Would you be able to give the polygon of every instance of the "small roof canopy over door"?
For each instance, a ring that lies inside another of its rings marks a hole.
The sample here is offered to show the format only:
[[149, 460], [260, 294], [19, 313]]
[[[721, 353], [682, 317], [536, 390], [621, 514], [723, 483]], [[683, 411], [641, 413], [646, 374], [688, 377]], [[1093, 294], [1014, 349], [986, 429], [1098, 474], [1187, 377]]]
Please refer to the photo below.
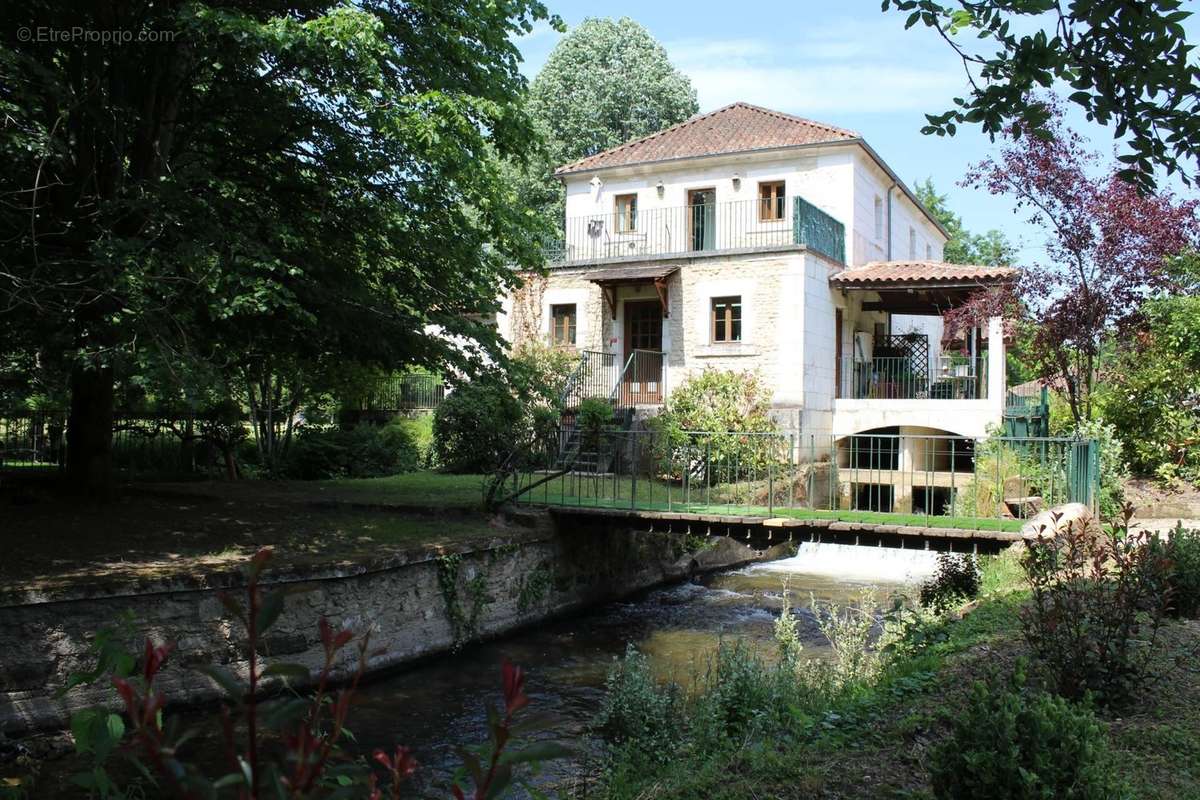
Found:
[[589, 271], [587, 280], [600, 286], [612, 319], [617, 318], [616, 299], [616, 287], [626, 285], [653, 285], [657, 292], [664, 318], [669, 316], [669, 300], [667, 284], [670, 277], [678, 271], [679, 267], [672, 265], [649, 267], [616, 267]]

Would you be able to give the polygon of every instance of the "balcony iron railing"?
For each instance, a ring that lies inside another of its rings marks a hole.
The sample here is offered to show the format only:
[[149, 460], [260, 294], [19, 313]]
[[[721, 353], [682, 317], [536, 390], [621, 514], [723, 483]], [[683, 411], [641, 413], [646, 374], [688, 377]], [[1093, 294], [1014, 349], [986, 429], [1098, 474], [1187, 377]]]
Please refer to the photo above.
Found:
[[551, 267], [567, 266], [574, 263], [723, 251], [768, 249], [791, 245], [803, 245], [840, 263], [845, 261], [844, 225], [799, 196], [774, 199], [759, 199], [659, 208], [643, 208], [633, 214], [603, 213], [567, 218], [563, 239], [549, 243], [546, 248], [547, 261]]
[[842, 360], [840, 373], [839, 399], [897, 400], [920, 399], [943, 400], [971, 400], [987, 398], [987, 356], [965, 358], [942, 356], [932, 375], [924, 364], [917, 364], [909, 357], [880, 357], [865, 361], [848, 358]]

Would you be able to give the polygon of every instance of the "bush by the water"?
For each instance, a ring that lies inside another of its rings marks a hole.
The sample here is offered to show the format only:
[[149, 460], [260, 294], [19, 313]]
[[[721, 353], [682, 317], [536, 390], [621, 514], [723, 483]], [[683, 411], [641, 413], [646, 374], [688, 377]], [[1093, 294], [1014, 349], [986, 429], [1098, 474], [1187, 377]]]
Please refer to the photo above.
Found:
[[1020, 663], [1007, 685], [976, 683], [966, 707], [954, 713], [951, 736], [933, 750], [929, 763], [930, 776], [935, 796], [941, 800], [1104, 800], [1126, 796], [1113, 770], [1105, 733], [1089, 709], [1048, 693], [1027, 688], [1024, 667]]
[[1099, 704], [1113, 708], [1124, 704], [1153, 677], [1159, 633], [1171, 603], [1170, 566], [1149, 533], [1127, 529], [1132, 510], [1127, 508], [1125, 520], [1097, 532], [1082, 524], [1072, 525], [1056, 536], [1029, 542], [1022, 564], [1032, 597], [1021, 616], [1025, 640], [1044, 667], [1052, 689], [1066, 698], [1078, 700], [1091, 693]]
[[1168, 581], [1170, 588], [1169, 612], [1173, 615], [1193, 619], [1200, 618], [1200, 530], [1186, 529], [1180, 523], [1159, 546], [1168, 565]]
[[937, 568], [933, 576], [922, 584], [920, 588], [919, 598], [921, 605], [937, 612], [946, 611], [957, 603], [973, 599], [979, 594], [981, 573], [974, 557], [967, 554], [939, 553], [937, 560]]
[[623, 659], [617, 661], [609, 671], [605, 683], [605, 697], [594, 723], [595, 729], [608, 744], [617, 748], [628, 747], [667, 760], [682, 737], [684, 716], [684, 695], [681, 687], [673, 682], [660, 684], [653, 674], [647, 657], [630, 644]]
[[498, 467], [521, 439], [526, 429], [524, 409], [508, 385], [497, 377], [488, 376], [477, 379], [456, 389], [437, 408], [434, 419], [433, 436], [437, 460], [442, 469], [455, 473], [491, 472]]
[[411, 425], [401, 419], [382, 425], [361, 424], [346, 430], [335, 428], [310, 428], [301, 431], [290, 448], [284, 469], [287, 477], [305, 480], [340, 478], [345, 477], [356, 478], [379, 477], [413, 471], [420, 468], [422, 462], [419, 444]]

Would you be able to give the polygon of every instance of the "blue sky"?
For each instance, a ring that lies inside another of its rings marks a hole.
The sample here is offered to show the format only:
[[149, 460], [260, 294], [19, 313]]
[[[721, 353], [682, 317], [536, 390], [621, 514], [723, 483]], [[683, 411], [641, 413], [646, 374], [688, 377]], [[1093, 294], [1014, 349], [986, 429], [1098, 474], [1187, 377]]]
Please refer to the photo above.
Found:
[[[994, 152], [995, 146], [974, 127], [961, 128], [955, 137], [923, 136], [924, 114], [948, 110], [953, 97], [964, 93], [966, 85], [961, 63], [935, 33], [920, 25], [904, 31], [905, 15], [894, 11], [881, 13], [879, 0], [716, 2], [712, 0], [609, 0], [603, 4], [576, 0], [548, 0], [548, 5], [570, 28], [589, 16], [630, 17], [641, 23], [665, 46], [673, 64], [692, 79], [702, 112], [740, 100], [854, 129], [866, 139], [910, 186], [929, 175], [970, 230], [1001, 229], [1019, 246], [1018, 260], [1026, 263], [1041, 259], [1044, 236], [1015, 213], [1009, 199], [957, 186], [968, 166]], [[523, 70], [532, 79], [561, 35], [544, 25], [517, 42], [525, 58]], [[1067, 118], [1100, 152], [1113, 152], [1112, 132], [1087, 122], [1081, 114]], [[1189, 40], [1196, 41], [1200, 28], [1194, 22], [1188, 26]]]

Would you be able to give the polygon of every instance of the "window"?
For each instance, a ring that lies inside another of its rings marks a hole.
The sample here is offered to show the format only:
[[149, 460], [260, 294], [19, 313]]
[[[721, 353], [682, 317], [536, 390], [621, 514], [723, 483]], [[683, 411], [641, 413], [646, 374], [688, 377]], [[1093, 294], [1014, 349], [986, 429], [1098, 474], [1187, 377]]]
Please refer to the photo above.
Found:
[[884, 235], [884, 216], [883, 201], [879, 196], [875, 196], [874, 201], [874, 236], [877, 241], [882, 240]]
[[759, 182], [759, 221], [778, 221], [785, 219], [785, 182], [781, 181]]
[[712, 342], [740, 342], [742, 338], [742, 308], [740, 296], [712, 298]]
[[615, 200], [616, 228], [617, 232], [629, 232], [637, 230], [637, 194], [632, 194], [616, 195]]
[[557, 304], [551, 306], [551, 343], [556, 346], [574, 346], [576, 342], [576, 325], [577, 317], [575, 304]]
[[909, 230], [909, 260], [915, 260], [917, 252], [916, 241], [916, 233], [914, 228], [910, 227]]
[[930, 243], [926, 243], [926, 260], [932, 260], [932, 247]]

